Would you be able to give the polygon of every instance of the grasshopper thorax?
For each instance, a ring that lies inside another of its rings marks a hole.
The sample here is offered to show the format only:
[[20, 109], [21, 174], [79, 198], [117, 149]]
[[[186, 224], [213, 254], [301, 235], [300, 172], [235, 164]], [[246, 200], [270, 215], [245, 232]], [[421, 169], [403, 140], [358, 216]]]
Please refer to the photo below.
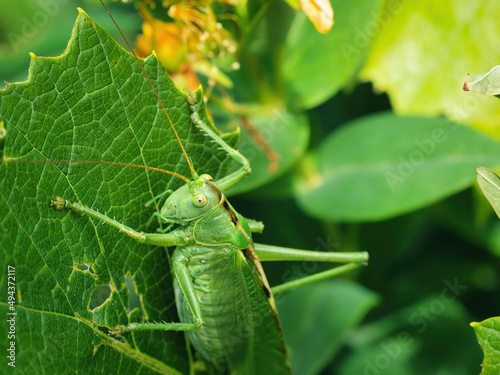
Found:
[[190, 221], [198, 218], [213, 210], [221, 202], [222, 196], [221, 191], [212, 183], [213, 179], [209, 174], [202, 174], [197, 180], [191, 181], [181, 187], [171, 194], [161, 209], [160, 213], [164, 218], [185, 221]]

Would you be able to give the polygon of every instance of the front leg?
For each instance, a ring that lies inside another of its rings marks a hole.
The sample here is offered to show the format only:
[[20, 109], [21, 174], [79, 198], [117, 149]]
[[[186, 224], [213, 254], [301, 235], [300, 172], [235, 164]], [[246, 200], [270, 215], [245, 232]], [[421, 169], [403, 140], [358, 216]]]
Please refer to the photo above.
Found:
[[191, 118], [194, 124], [203, 132], [208, 136], [224, 150], [226, 151], [228, 155], [242, 165], [241, 168], [227, 176], [215, 182], [216, 186], [221, 190], [224, 191], [237, 184], [238, 183], [251, 173], [251, 169], [249, 161], [238, 151], [228, 145], [213, 129], [203, 122], [199, 114], [198, 104], [194, 93], [188, 89], [189, 93], [187, 98], [191, 111]]
[[86, 214], [120, 230], [140, 243], [166, 247], [188, 244], [191, 237], [187, 231], [187, 229], [181, 229], [167, 233], [162, 234], [158, 233], [149, 233], [139, 232], [107, 216], [79, 203], [68, 201], [60, 197], [58, 197], [53, 200], [51, 205], [55, 207], [56, 210], [69, 209]]
[[[172, 270], [187, 300], [193, 314], [193, 323], [178, 322], [172, 323], [133, 323], [126, 325], [117, 325], [110, 333], [117, 334], [133, 331], [156, 330], [163, 330], [186, 331], [200, 328], [204, 323], [199, 302], [194, 287], [192, 277], [185, 264], [187, 260], [181, 252], [175, 251], [172, 260]], [[141, 243], [165, 247], [186, 245], [191, 242], [192, 237], [188, 228], [181, 229], [163, 234], [138, 232], [111, 218], [79, 203], [70, 202], [58, 196], [51, 204], [58, 210], [69, 209], [84, 213], [107, 224], [116, 228]]]

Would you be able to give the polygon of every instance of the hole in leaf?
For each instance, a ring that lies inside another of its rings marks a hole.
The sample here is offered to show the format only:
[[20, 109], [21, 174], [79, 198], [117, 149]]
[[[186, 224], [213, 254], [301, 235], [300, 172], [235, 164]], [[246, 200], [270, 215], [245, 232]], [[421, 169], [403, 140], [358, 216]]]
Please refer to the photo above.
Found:
[[[111, 334], [110, 333], [110, 329], [107, 327], [103, 326], [95, 325], [95, 328], [99, 331], [107, 335]], [[99, 346], [102, 344], [97, 345]]]
[[76, 269], [78, 269], [84, 272], [89, 272], [94, 278], [95, 276], [95, 274], [91, 265], [87, 263], [81, 264], [76, 264], [75, 262], [74, 267]]
[[136, 293], [136, 288], [135, 284], [133, 280], [130, 276], [128, 273], [125, 280], [129, 291], [129, 305], [126, 313], [130, 313], [133, 309], [141, 307], [140, 298]]
[[111, 287], [108, 285], [104, 285], [100, 286], [97, 286], [94, 290], [92, 294], [89, 306], [89, 309], [92, 310], [100, 306], [110, 297], [111, 293]]

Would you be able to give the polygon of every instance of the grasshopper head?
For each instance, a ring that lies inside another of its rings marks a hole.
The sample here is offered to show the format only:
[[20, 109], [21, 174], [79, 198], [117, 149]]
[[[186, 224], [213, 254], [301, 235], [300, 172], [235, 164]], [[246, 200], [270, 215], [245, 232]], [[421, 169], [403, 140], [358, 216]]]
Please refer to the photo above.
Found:
[[214, 181], [209, 174], [204, 174], [199, 177], [197, 181], [191, 181], [187, 184], [181, 187], [169, 196], [159, 213], [164, 217], [170, 219], [174, 219], [184, 221], [191, 221], [204, 215], [214, 209], [220, 202], [222, 198], [222, 194], [218, 188], [210, 182]]

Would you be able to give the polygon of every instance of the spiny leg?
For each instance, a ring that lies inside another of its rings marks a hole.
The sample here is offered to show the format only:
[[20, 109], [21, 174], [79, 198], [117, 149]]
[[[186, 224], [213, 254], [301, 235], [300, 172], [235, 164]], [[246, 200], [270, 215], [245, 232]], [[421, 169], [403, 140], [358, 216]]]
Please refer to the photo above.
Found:
[[[184, 331], [197, 329], [201, 327], [204, 323], [201, 312], [201, 308], [196, 294], [191, 276], [185, 264], [186, 260], [180, 252], [175, 252], [172, 261], [172, 270], [188, 302], [193, 314], [193, 323], [132, 323], [128, 325], [117, 325], [111, 333], [116, 334], [133, 331], [146, 330], [167, 330]], [[79, 203], [75, 203], [65, 200], [58, 196], [51, 204], [58, 210], [69, 209], [86, 214], [107, 224], [116, 228], [141, 243], [167, 247], [179, 245], [186, 245], [188, 234], [185, 230], [177, 230], [167, 234], [148, 233], [138, 232], [113, 219]]]
[[295, 280], [281, 284], [272, 288], [273, 294], [281, 293], [304, 285], [331, 278], [350, 271], [359, 267], [367, 264], [369, 257], [368, 252], [325, 252], [301, 250], [254, 243], [255, 250], [261, 261], [314, 261], [319, 262], [348, 263], [344, 265]]
[[228, 155], [242, 165], [241, 168], [227, 176], [215, 182], [216, 186], [223, 191], [228, 189], [238, 183], [251, 173], [251, 169], [250, 164], [246, 158], [239, 152], [228, 145], [211, 127], [204, 123], [199, 114], [198, 105], [195, 94], [190, 90], [188, 88], [188, 94], [187, 98], [191, 111], [191, 118], [194, 124], [222, 148], [226, 151]]
[[185, 297], [193, 316], [193, 323], [184, 323], [180, 322], [172, 323], [134, 323], [124, 326], [116, 326], [112, 333], [116, 334], [133, 331], [156, 330], [186, 331], [198, 329], [204, 324], [204, 321], [201, 310], [201, 306], [196, 293], [192, 276], [186, 265], [188, 260], [181, 251], [176, 250], [172, 257], [172, 270]]
[[79, 203], [68, 201], [60, 197], [58, 197], [53, 200], [51, 205], [55, 207], [56, 210], [69, 209], [86, 214], [91, 217], [99, 220], [118, 229], [140, 243], [166, 247], [181, 245], [185, 245], [187, 243], [185, 231], [181, 229], [164, 234], [139, 232], [107, 216]]

